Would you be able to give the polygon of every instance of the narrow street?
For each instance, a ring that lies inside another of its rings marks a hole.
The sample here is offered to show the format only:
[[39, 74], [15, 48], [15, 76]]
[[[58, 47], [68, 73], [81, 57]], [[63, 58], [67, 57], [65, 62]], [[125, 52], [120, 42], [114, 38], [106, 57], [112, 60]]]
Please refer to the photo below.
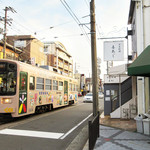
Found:
[[1, 150], [5, 150], [9, 149], [14, 150], [34, 150], [32, 149], [41, 150], [41, 149], [48, 150], [50, 149], [55, 150], [59, 150], [57, 149], [65, 150], [72, 141], [79, 133], [84, 126], [85, 126], [92, 115], [92, 103], [83, 103], [81, 98], [78, 104], [67, 107], [50, 112], [43, 114], [38, 115], [29, 117], [24, 120], [18, 121], [14, 123], [5, 125], [3, 125], [3, 130], [1, 126], [0, 134], [0, 138], [4, 140], [0, 140]]

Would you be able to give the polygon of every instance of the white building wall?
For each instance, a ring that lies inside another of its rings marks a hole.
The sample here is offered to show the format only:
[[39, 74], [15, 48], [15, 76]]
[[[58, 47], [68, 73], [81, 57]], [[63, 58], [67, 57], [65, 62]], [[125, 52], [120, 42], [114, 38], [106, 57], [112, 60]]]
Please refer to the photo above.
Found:
[[143, 24], [143, 20], [141, 14], [141, 5], [142, 3], [141, 2], [137, 2], [135, 8], [136, 8], [135, 13], [135, 23], [136, 29], [137, 43], [137, 56], [138, 56], [142, 53], [143, 49], [143, 45], [142, 47], [143, 43], [143, 38], [142, 40], [143, 36], [143, 31], [142, 33], [143, 27], [142, 29]]
[[143, 7], [144, 5], [143, 10], [143, 14], [144, 28], [144, 48], [146, 48], [149, 44], [150, 46], [150, 0], [144, 0], [143, 3]]
[[[132, 41], [137, 44], [137, 55], [138, 57], [149, 44], [150, 46], [150, 18], [149, 20], [150, 14], [150, 0], [140, 0], [142, 1], [137, 1], [135, 5], [135, 9], [133, 18], [132, 23], [134, 26], [136, 34], [135, 33], [134, 37], [137, 37], [132, 40], [137, 40], [137, 42]], [[145, 97], [146, 93], [145, 88], [145, 81], [144, 77], [138, 77], [137, 80], [137, 97], [138, 113], [145, 113], [146, 109], [145, 108], [146, 101]]]

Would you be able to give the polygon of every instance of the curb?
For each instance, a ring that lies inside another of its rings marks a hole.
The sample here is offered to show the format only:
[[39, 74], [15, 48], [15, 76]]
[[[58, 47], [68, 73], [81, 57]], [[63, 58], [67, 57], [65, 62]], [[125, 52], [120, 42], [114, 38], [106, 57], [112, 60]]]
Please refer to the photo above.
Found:
[[88, 139], [88, 126], [87, 124], [75, 138], [71, 143], [66, 150], [82, 150], [86, 143]]

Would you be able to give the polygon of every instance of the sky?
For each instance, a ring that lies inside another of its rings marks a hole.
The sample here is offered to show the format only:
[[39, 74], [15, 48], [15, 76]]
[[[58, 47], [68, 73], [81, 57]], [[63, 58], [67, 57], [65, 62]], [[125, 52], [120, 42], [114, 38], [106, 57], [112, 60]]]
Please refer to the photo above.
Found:
[[[7, 35], [31, 35], [42, 41], [57, 41], [61, 42], [72, 56], [74, 64], [74, 69], [76, 64], [76, 68], [80, 73], [84, 73], [87, 77], [91, 76], [91, 55], [90, 32], [90, 9], [89, 4], [91, 0], [34, 0], [30, 1], [24, 0], [0, 0], [0, 17], [4, 17], [4, 8], [9, 6], [13, 8], [17, 13], [13, 13], [10, 11], [8, 11], [8, 16], [13, 19], [11, 26], [8, 25], [7, 31]], [[129, 12], [130, 0], [95, 0], [96, 27], [97, 49], [97, 57], [101, 58], [101, 79], [106, 73], [106, 63], [103, 59], [103, 44], [104, 40], [100, 39], [101, 38], [126, 36], [128, 16]], [[67, 4], [69, 9], [75, 14], [76, 20], [72, 17], [63, 4]], [[114, 65], [124, 63], [127, 57], [125, 55], [124, 61], [118, 62], [114, 62]], [[3, 28], [4, 25], [2, 21], [0, 23], [0, 28]], [[127, 42], [124, 40], [125, 44]], [[1, 34], [0, 38], [2, 38]]]

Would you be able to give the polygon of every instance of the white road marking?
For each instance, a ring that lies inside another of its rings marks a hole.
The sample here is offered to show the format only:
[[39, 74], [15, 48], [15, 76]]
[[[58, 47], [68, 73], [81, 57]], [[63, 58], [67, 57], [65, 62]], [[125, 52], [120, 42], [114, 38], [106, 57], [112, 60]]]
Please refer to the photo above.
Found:
[[44, 138], [55, 139], [59, 139], [63, 140], [65, 138], [78, 127], [85, 121], [92, 116], [93, 113], [92, 113], [88, 116], [78, 124], [67, 132], [66, 134], [64, 133], [47, 132], [37, 131], [24, 130], [14, 129], [6, 129], [0, 130], [0, 134], [9, 135], [23, 136], [34, 137]]
[[12, 135], [23, 136], [33, 137], [46, 138], [54, 139], [58, 139], [64, 135], [64, 133], [60, 133], [48, 132], [35, 131], [25, 130], [9, 129], [2, 129], [4, 130], [0, 130], [0, 134]]
[[66, 134], [62, 135], [63, 136], [59, 139], [64, 139], [66, 137], [72, 132], [85, 121], [90, 117], [91, 117], [93, 113], [92, 113], [87, 117], [74, 127], [67, 132]]

